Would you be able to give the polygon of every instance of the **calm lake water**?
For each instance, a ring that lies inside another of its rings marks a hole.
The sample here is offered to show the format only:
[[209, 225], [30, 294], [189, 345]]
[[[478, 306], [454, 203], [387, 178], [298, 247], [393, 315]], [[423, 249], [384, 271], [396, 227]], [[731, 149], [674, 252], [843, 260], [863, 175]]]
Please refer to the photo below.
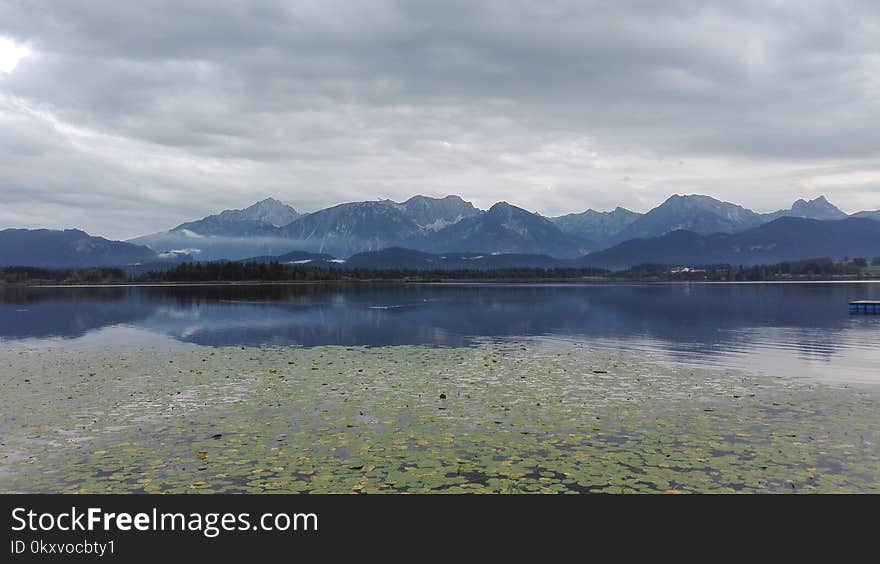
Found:
[[547, 337], [579, 341], [606, 347], [640, 351], [657, 361], [692, 366], [743, 369], [772, 375], [880, 383], [880, 315], [849, 315], [847, 305], [852, 299], [880, 299], [880, 283], [759, 283], [751, 284], [583, 284], [277, 285], [65, 288], [0, 288], [0, 343], [30, 346], [76, 346], [181, 342], [207, 346], [302, 346], [336, 345], [361, 346], [416, 345], [459, 347], [490, 339]]

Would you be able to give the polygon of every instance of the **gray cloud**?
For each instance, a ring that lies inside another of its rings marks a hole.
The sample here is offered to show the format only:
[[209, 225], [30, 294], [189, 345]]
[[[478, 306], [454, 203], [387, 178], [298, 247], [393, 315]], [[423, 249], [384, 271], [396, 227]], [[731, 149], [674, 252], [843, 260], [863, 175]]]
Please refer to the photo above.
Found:
[[273, 195], [307, 211], [348, 200], [457, 192], [484, 206], [503, 199], [546, 214], [625, 205], [643, 211], [674, 193], [707, 193], [765, 211], [789, 205], [793, 198], [823, 193], [847, 210], [880, 207], [880, 10], [875, 2], [564, 2], [274, 2], [66, 1], [39, 3], [11, 0], [0, 5], [0, 36], [28, 45], [32, 52], [12, 73], [0, 76], [0, 226], [80, 226], [99, 234], [123, 238], [170, 227], [178, 222]]

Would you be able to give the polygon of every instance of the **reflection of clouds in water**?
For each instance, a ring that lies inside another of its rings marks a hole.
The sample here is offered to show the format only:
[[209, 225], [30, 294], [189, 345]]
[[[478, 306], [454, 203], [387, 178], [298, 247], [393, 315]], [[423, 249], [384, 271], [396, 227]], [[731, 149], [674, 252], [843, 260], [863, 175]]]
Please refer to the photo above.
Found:
[[350, 304], [346, 307], [340, 307], [336, 304], [314, 305], [307, 308], [273, 307], [239, 304], [228, 307], [204, 306], [198, 324], [187, 323], [181, 326], [180, 320], [157, 316], [146, 319], [144, 325], [155, 331], [165, 333], [186, 341], [210, 346], [245, 345], [266, 345], [317, 346], [330, 344], [379, 346], [408, 344], [415, 345], [464, 346], [472, 341], [459, 332], [445, 328], [421, 318], [415, 320], [408, 318], [404, 308], [374, 309], [369, 306]]
[[199, 328], [195, 326], [190, 326], [192, 327], [187, 327], [183, 329], [180, 333], [180, 337], [185, 340], [186, 340], [196, 334]]
[[198, 319], [201, 315], [200, 309], [194, 308], [184, 308], [165, 306], [161, 306], [156, 309], [155, 315], [161, 317], [167, 317], [173, 319]]
[[826, 381], [880, 383], [880, 331], [867, 331], [862, 327], [829, 331], [795, 328], [771, 328], [766, 327], [727, 331], [730, 340], [720, 340], [714, 344], [674, 342], [648, 338], [596, 339], [590, 342], [594, 345], [644, 354], [655, 361], [698, 368], [744, 370], [769, 376], [807, 378]]
[[[307, 347], [325, 345], [366, 346], [405, 345], [466, 346], [481, 338], [506, 339], [548, 336], [655, 354], [675, 364], [747, 369], [774, 374], [797, 375], [880, 373], [880, 316], [850, 316], [845, 304], [853, 297], [880, 297], [880, 284], [772, 285], [533, 285], [377, 285], [296, 285], [129, 288], [106, 295], [94, 288], [47, 290], [5, 299], [0, 291], [0, 318], [15, 316], [16, 323], [0, 324], [0, 339], [93, 337], [138, 342], [149, 332], [189, 343], [213, 346], [289, 345]], [[111, 335], [124, 323], [145, 331], [120, 337]], [[29, 313], [15, 313], [26, 304]]]
[[135, 327], [123, 324], [118, 324], [107, 326], [84, 333], [71, 336], [61, 336], [33, 338], [29, 337], [13, 340], [0, 339], [4, 346], [12, 346], [24, 348], [50, 349], [54, 347], [65, 347], [100, 348], [110, 346], [158, 346], [166, 348], [191, 346], [193, 344], [178, 339], [171, 335], [160, 333], [141, 327]]
[[[797, 327], [758, 327], [745, 330], [729, 330], [732, 342], [747, 346], [791, 351], [806, 359], [815, 360], [826, 360], [849, 349], [880, 350], [880, 332], [856, 323], [846, 327], [835, 329], [801, 328]], [[874, 329], [880, 329], [879, 323]]]

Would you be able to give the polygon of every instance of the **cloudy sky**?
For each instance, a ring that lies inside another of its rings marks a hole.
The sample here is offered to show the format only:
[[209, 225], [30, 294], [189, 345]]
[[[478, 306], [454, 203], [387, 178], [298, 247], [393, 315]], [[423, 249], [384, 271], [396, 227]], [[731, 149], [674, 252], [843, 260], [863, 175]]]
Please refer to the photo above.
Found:
[[0, 1], [0, 227], [80, 227], [99, 235], [124, 238], [171, 227], [177, 223], [274, 195], [306, 212], [344, 201], [458, 193], [483, 208], [501, 199], [547, 215], [624, 206], [644, 212], [674, 193], [704, 193], [764, 212], [789, 206], [794, 199], [824, 194], [846, 212], [880, 208], [880, 3], [873, 1], [551, 1], [262, 1], [61, 0], [50, 2]]

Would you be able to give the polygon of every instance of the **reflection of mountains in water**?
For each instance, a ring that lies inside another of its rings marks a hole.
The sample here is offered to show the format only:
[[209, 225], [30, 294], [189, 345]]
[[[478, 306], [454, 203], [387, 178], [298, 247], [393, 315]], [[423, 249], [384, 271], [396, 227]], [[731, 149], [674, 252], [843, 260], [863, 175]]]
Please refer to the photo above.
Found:
[[725, 348], [743, 346], [754, 339], [771, 341], [784, 328], [786, 342], [815, 352], [844, 346], [842, 332], [858, 324], [878, 321], [850, 318], [845, 307], [849, 298], [878, 298], [879, 285], [821, 284], [491, 285], [301, 285], [266, 285], [32, 289], [7, 289], [0, 292], [0, 338], [12, 340], [31, 338], [75, 338], [102, 327], [126, 324], [201, 345], [325, 345], [374, 346], [407, 344], [449, 346], [468, 345], [474, 337], [497, 338], [544, 335], [588, 339], [651, 339], [699, 352], [722, 354]]
[[70, 339], [81, 337], [92, 331], [109, 326], [123, 324], [136, 324], [150, 316], [155, 310], [155, 305], [144, 299], [136, 289], [117, 287], [71, 288], [32, 288], [10, 287], [0, 289], [0, 339], [12, 340], [57, 338]]

